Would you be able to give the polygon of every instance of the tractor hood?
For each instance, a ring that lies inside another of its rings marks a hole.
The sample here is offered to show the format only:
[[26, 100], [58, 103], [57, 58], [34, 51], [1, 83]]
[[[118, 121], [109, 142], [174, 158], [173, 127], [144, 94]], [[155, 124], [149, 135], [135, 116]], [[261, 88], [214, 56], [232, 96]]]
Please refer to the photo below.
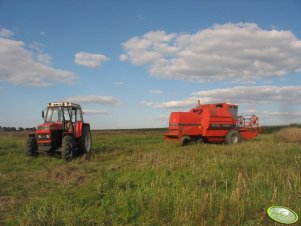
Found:
[[58, 130], [62, 129], [62, 123], [45, 123], [38, 125], [37, 130], [41, 131], [42, 130]]

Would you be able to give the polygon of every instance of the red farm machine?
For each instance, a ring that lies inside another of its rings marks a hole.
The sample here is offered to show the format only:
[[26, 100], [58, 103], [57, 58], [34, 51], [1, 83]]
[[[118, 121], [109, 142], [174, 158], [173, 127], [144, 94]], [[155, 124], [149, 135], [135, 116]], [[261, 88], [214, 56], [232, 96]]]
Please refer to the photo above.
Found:
[[202, 104], [202, 106], [198, 100], [198, 105], [190, 110], [189, 112], [172, 112], [170, 116], [169, 125], [169, 131], [163, 135], [166, 140], [182, 141], [183, 146], [192, 142], [201, 143], [205, 142], [210, 143], [220, 143], [235, 144], [242, 140], [248, 140], [256, 137], [262, 129], [259, 126], [259, 121], [257, 115], [238, 116], [238, 105], [236, 104], [223, 103], [213, 104]]
[[35, 134], [29, 134], [25, 144], [25, 154], [32, 156], [36, 156], [40, 152], [45, 152], [50, 154], [59, 151], [63, 159], [67, 161], [71, 160], [76, 154], [85, 153], [89, 154], [91, 149], [92, 141], [90, 129], [90, 125], [88, 123], [84, 123], [82, 112], [80, 105], [69, 102], [57, 102], [53, 103], [49, 103], [46, 112], [42, 111], [42, 116], [44, 119], [44, 123], [39, 125], [38, 126]]

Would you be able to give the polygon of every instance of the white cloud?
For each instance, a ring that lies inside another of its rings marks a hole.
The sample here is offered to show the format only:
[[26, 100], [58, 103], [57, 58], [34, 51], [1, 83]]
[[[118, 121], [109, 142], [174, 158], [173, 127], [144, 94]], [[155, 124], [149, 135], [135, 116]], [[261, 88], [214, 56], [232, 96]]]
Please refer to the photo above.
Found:
[[155, 106], [155, 103], [148, 101], [144, 100], [139, 102], [141, 103], [139, 104], [146, 106], [151, 107]]
[[148, 91], [150, 92], [148, 93], [157, 94], [163, 94], [163, 91], [162, 90], [152, 89]]
[[296, 119], [294, 118], [298, 117], [300, 118], [301, 116], [301, 112], [268, 112], [264, 111], [266, 112], [262, 112], [262, 115], [265, 117], [283, 117], [292, 118]]
[[123, 86], [125, 83], [121, 81], [116, 82], [114, 84], [118, 86]]
[[121, 61], [125, 61], [128, 60], [128, 56], [125, 54], [121, 54], [119, 57], [120, 62]]
[[[8, 38], [0, 38], [0, 80], [8, 82], [19, 85], [42, 86], [51, 86], [55, 82], [68, 83], [72, 83], [75, 79], [75, 74], [70, 71], [59, 69], [54, 68], [50, 66], [51, 62], [51, 58], [48, 54], [44, 53], [41, 46], [37, 47], [36, 43], [32, 45], [27, 45], [22, 41], [13, 40]], [[31, 48], [35, 45], [35, 49]]]
[[99, 66], [104, 62], [110, 59], [106, 56], [101, 54], [95, 54], [84, 52], [80, 52], [75, 54], [75, 62], [76, 64], [90, 68], [95, 68]]
[[286, 103], [301, 103], [301, 86], [251, 86], [253, 87], [245, 86], [238, 86], [231, 88], [217, 89], [206, 91], [201, 91], [192, 93], [192, 95], [198, 98], [203, 102], [232, 102], [241, 104], [246, 103], [265, 103], [269, 102]]
[[0, 28], [0, 37], [7, 38], [9, 38], [15, 34], [10, 30], [5, 28]]
[[153, 105], [156, 107], [154, 108], [178, 108], [182, 109], [183, 108], [196, 106], [197, 102], [197, 98], [192, 98], [194, 97], [183, 100], [177, 100], [165, 102]]
[[263, 29], [252, 23], [246, 23], [216, 25], [207, 29], [201, 30], [192, 34], [183, 33], [177, 34], [173, 33], [169, 34], [163, 31], [152, 31], [147, 33], [140, 37], [136, 36], [123, 43], [123, 48], [126, 53], [121, 54], [123, 60], [129, 59], [134, 65], [143, 65], [147, 66], [150, 74], [166, 78], [173, 78], [193, 81], [204, 82], [211, 80], [215, 80], [246, 81], [254, 79], [270, 78], [276, 76], [282, 76], [289, 73], [301, 71], [301, 42], [291, 31], [275, 30], [277, 29], [267, 30]]
[[34, 42], [28, 45], [28, 49], [31, 51], [32, 55], [35, 60], [36, 61], [42, 64], [47, 65], [51, 65], [52, 58], [51, 57], [51, 56], [44, 52], [44, 50], [45, 46], [41, 43], [37, 42]]
[[152, 105], [147, 105], [157, 108], [185, 108], [193, 107], [197, 105], [197, 100], [200, 100], [201, 104], [208, 103], [215, 103], [228, 102], [238, 104], [263, 104], [267, 103], [288, 104], [301, 104], [301, 86], [254, 86], [252, 87], [239, 86], [231, 88], [216, 89], [205, 91], [201, 91], [192, 93], [192, 96], [182, 100], [176, 100], [159, 103], [152, 103]]
[[109, 112], [105, 110], [101, 110], [87, 109], [83, 109], [83, 111], [85, 114], [92, 115], [105, 115], [109, 114]]
[[46, 32], [45, 31], [41, 31], [40, 34], [42, 36], [47, 37], [48, 36]]
[[169, 116], [165, 115], [158, 115], [160, 116], [153, 117], [152, 120], [155, 121], [163, 122], [167, 124], [169, 120]]
[[279, 125], [296, 123], [300, 124], [301, 116], [301, 112], [299, 111], [295, 112], [291, 112], [285, 111], [287, 112], [282, 112], [276, 111], [278, 112], [272, 111], [274, 112], [263, 111], [265, 112], [258, 113], [259, 118], [263, 123], [264, 124], [269, 124], [273, 125], [277, 124]]
[[89, 95], [85, 96], [76, 96], [67, 98], [67, 102], [68, 101], [80, 104], [90, 104], [107, 105], [112, 106], [120, 104], [119, 98], [118, 100], [117, 98], [110, 96], [102, 96], [92, 95]]

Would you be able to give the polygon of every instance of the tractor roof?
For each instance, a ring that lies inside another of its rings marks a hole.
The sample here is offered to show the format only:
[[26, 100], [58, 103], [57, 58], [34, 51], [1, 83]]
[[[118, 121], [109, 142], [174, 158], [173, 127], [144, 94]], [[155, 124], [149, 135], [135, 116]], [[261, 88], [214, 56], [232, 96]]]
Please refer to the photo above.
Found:
[[81, 108], [81, 106], [77, 104], [69, 102], [50, 102], [49, 104], [48, 102], [48, 107], [68, 107]]

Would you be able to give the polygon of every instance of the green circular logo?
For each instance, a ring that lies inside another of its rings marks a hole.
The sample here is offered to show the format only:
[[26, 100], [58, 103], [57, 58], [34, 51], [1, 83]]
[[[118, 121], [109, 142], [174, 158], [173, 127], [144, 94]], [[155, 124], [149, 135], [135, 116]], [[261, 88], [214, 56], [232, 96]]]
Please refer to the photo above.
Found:
[[280, 206], [273, 206], [269, 208], [268, 207], [267, 213], [270, 218], [275, 221], [279, 223], [286, 224], [292, 224], [297, 222], [298, 220], [298, 215], [292, 210], [286, 207]]

